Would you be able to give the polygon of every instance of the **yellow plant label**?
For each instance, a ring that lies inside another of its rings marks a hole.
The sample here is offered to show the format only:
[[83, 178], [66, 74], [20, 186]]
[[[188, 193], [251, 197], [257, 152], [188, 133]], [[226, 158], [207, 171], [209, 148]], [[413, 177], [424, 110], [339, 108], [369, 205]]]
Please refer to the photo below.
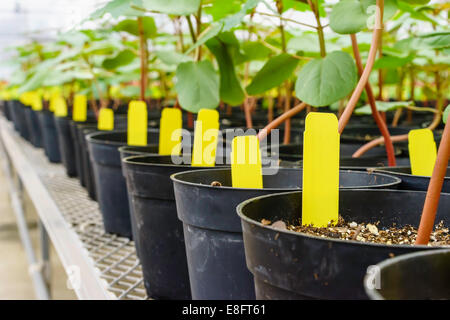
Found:
[[103, 131], [110, 131], [114, 129], [114, 113], [112, 109], [106, 108], [101, 108], [99, 111], [97, 129]]
[[263, 188], [262, 168], [260, 151], [258, 138], [255, 136], [236, 136], [232, 142], [231, 160], [232, 180], [232, 186], [236, 188]]
[[433, 134], [430, 129], [417, 129], [409, 131], [408, 137], [408, 146], [410, 159], [411, 169], [411, 173], [414, 175], [427, 176], [431, 176], [433, 171], [437, 156], [437, 149]]
[[37, 111], [41, 111], [43, 109], [43, 105], [41, 97], [41, 95], [37, 93], [33, 95], [32, 102], [31, 108], [32, 106], [32, 110]]
[[141, 101], [132, 101], [129, 103], [128, 114], [128, 122], [127, 137], [128, 145], [139, 146], [143, 146], [147, 145], [147, 128], [148, 124], [147, 107], [145, 102]]
[[192, 166], [196, 166], [215, 167], [215, 161], [219, 128], [219, 114], [217, 110], [209, 109], [201, 109], [198, 114], [197, 120], [195, 124], [194, 138], [194, 142], [192, 156]]
[[330, 113], [323, 113], [311, 112], [307, 115], [304, 135], [303, 158], [302, 225], [312, 225], [316, 227], [326, 227], [330, 222], [337, 223], [338, 219], [339, 201], [339, 156], [340, 136], [338, 132], [338, 121], [335, 115]]
[[87, 99], [86, 95], [77, 94], [74, 98], [73, 111], [73, 120], [77, 122], [85, 122], [87, 117]]
[[160, 123], [159, 144], [159, 155], [179, 155], [181, 151], [182, 131], [182, 113], [180, 109], [174, 108], [163, 108], [161, 115]]
[[65, 99], [61, 96], [59, 96], [55, 99], [54, 104], [54, 115], [57, 117], [66, 117], [68, 113], [67, 109], [67, 105]]

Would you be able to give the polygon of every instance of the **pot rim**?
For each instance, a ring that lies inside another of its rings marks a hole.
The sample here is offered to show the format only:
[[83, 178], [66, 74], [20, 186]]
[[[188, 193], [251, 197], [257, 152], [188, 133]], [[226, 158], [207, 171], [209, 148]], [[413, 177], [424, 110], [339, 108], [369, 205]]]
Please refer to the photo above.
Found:
[[[386, 259], [376, 264], [378, 268], [379, 272], [380, 272], [385, 268], [402, 261], [417, 257], [430, 256], [438, 254], [450, 254], [450, 249], [434, 249], [432, 250], [426, 250], [409, 253], [396, 256], [392, 258]], [[379, 292], [376, 288], [373, 289], [368, 287], [366, 283], [370, 276], [366, 274], [363, 281], [365, 291], [369, 297], [378, 300], [386, 300]]]
[[[389, 168], [397, 169], [411, 169], [411, 166], [396, 166], [394, 167], [386, 167], [382, 169], [374, 168], [367, 168], [374, 171], [383, 173], [388, 175], [390, 174], [394, 174], [402, 176], [414, 177], [430, 179], [431, 178], [430, 176], [416, 175], [404, 173], [403, 172], [389, 171]], [[444, 180], [449, 180], [450, 182], [450, 176], [446, 176], [445, 175]], [[447, 170], [449, 170], [450, 168], [450, 166], [447, 166]]]
[[[231, 170], [231, 167], [223, 167], [221, 168], [213, 168], [197, 170], [193, 170], [185, 171], [177, 173], [171, 175], [170, 178], [173, 182], [176, 182], [181, 184], [199, 187], [204, 188], [209, 188], [231, 190], [245, 190], [250, 191], [263, 190], [272, 191], [283, 190], [298, 191], [303, 190], [297, 187], [295, 188], [287, 188], [289, 187], [281, 188], [263, 188], [262, 189], [256, 188], [238, 188], [227, 186], [222, 186], [218, 187], [209, 185], [185, 181], [181, 180], [177, 177], [178, 175], [200, 173], [198, 172], [218, 171]], [[377, 175], [392, 178], [396, 181], [379, 185], [379, 187], [383, 186], [387, 188], [393, 186], [397, 185], [401, 183], [401, 179], [397, 177], [391, 176], [387, 174], [381, 173], [377, 173]], [[371, 174], [363, 171], [345, 170], [338, 170], [341, 172], [348, 172], [356, 174]], [[303, 168], [294, 168], [278, 167], [278, 169], [295, 171]], [[351, 186], [353, 187], [341, 188], [338, 189], [358, 189], [363, 188], [358, 186]]]
[[[159, 167], [168, 167], [193, 168], [191, 164], [174, 164], [152, 163], [144, 163], [132, 162], [133, 159], [145, 158], [147, 157], [152, 158], [156, 158], [169, 157], [172, 155], [147, 154], [142, 154], [144, 155], [137, 155], [126, 157], [121, 161], [129, 165], [138, 166]], [[218, 167], [196, 166], [195, 168], [207, 169], [210, 168], [216, 168]], [[224, 167], [231, 167], [228, 165], [219, 165], [217, 166]], [[191, 170], [189, 171], [193, 171], [195, 170]]]
[[[115, 146], [123, 146], [128, 145], [127, 142], [110, 141], [106, 140], [97, 140], [96, 137], [105, 134], [118, 134], [123, 133], [127, 134], [127, 130], [125, 129], [119, 129], [117, 130], [106, 130], [98, 131], [90, 133], [86, 136], [87, 141], [91, 142], [89, 143], [97, 144]], [[159, 129], [149, 128], [148, 128], [147, 132], [159, 132]]]
[[[385, 247], [402, 248], [402, 249], [414, 247], [419, 247], [423, 249], [450, 248], [450, 246], [439, 246], [431, 247], [427, 245], [416, 245], [394, 244], [389, 245], [385, 244], [368, 242], [363, 242], [355, 240], [345, 240], [326, 237], [321, 237], [301, 232], [297, 232], [289, 230], [283, 230], [264, 225], [261, 222], [251, 219], [244, 215], [242, 211], [245, 206], [251, 202], [265, 198], [296, 193], [302, 194], [300, 189], [299, 191], [283, 192], [260, 196], [248, 199], [241, 203], [236, 207], [236, 211], [239, 217], [247, 223], [254, 224], [261, 228], [267, 229], [274, 232], [280, 232], [289, 235], [309, 238], [314, 240], [335, 242], [340, 244], [363, 245], [373, 247]], [[380, 189], [345, 189], [338, 192], [386, 192], [386, 191], [398, 193], [418, 193], [425, 194], [427, 193], [424, 191], [396, 190]], [[442, 194], [450, 196], [450, 193], [440, 193]]]

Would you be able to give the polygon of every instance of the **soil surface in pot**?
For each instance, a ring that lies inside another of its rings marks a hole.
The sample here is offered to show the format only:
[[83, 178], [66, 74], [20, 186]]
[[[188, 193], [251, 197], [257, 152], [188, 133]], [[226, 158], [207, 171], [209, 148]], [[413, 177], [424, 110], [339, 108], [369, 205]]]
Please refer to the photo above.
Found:
[[[325, 238], [329, 238], [345, 240], [353, 240], [370, 243], [395, 244], [414, 244], [417, 236], [417, 228], [410, 225], [398, 226], [395, 222], [391, 226], [383, 227], [380, 226], [380, 221], [372, 223], [358, 223], [354, 221], [347, 222], [340, 216], [338, 222], [335, 226], [330, 225], [322, 228], [310, 226], [302, 226], [301, 221], [289, 222], [285, 222], [281, 220], [273, 222], [263, 218], [260, 222], [264, 225], [269, 225], [278, 229], [295, 231]], [[435, 227], [430, 237], [429, 246], [441, 246], [450, 245], [450, 236], [448, 226], [445, 226], [443, 221], [440, 221]]]

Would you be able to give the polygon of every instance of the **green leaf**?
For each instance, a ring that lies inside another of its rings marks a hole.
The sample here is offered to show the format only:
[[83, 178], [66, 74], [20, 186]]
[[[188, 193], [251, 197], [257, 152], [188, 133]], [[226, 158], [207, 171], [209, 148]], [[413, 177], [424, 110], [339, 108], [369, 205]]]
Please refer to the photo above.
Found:
[[450, 103], [445, 109], [443, 113], [443, 121], [446, 125], [448, 117], [450, 113]]
[[298, 64], [298, 59], [297, 59], [286, 53], [281, 54], [276, 56], [269, 59], [262, 68], [255, 76], [250, 84], [246, 88], [248, 95], [255, 95], [263, 93], [270, 89], [279, 85], [284, 81], [290, 77]]
[[415, 37], [411, 46], [416, 49], [442, 49], [450, 47], [450, 32], [432, 32], [434, 33], [423, 34]]
[[[213, 23], [209, 26], [207, 31], [203, 31], [201, 35], [197, 40], [197, 42], [186, 51], [186, 55], [194, 50], [194, 49], [203, 44], [210, 39], [216, 36], [221, 32], [229, 31], [234, 28], [241, 23], [246, 14], [251, 10], [259, 4], [262, 0], [247, 0], [239, 12], [226, 17], [218, 21]], [[221, 0], [219, 1], [225, 1]]]
[[416, 8], [412, 6], [407, 3], [409, 1], [398, 1], [398, 7], [401, 11], [409, 13], [410, 17], [414, 19], [419, 20], [426, 21], [436, 25], [438, 22], [433, 19], [428, 15], [422, 12], [417, 10]]
[[239, 0], [235, 0], [217, 1], [217, 0], [212, 2], [212, 6], [203, 8], [204, 12], [211, 15], [213, 19], [213, 21], [217, 21], [227, 16], [227, 15], [235, 13], [239, 11], [241, 7], [241, 1]]
[[401, 0], [404, 2], [415, 5], [424, 5], [429, 3], [431, 1], [429, 0]]
[[[376, 0], [341, 0], [340, 2], [333, 6], [330, 16], [330, 26], [333, 31], [342, 34], [353, 34], [367, 28], [368, 22], [372, 21], [370, 17], [374, 15], [374, 11], [373, 9], [376, 3]], [[383, 21], [386, 21], [392, 17], [397, 11], [397, 5], [396, 0], [386, 0], [384, 8]]]
[[326, 106], [331, 104], [336, 101], [345, 97], [353, 90], [356, 84], [357, 73], [355, 64], [352, 58], [348, 53], [340, 51], [334, 51], [326, 56], [325, 58], [315, 59], [307, 63], [301, 70], [298, 75], [295, 89], [297, 97], [308, 104], [314, 106]]
[[138, 0], [113, 0], [108, 2], [102, 7], [98, 9], [91, 14], [89, 18], [92, 19], [98, 19], [102, 17], [108, 12], [113, 18], [117, 18], [121, 16], [141, 16], [144, 12], [132, 8], [132, 5], [138, 5], [142, 2]]
[[208, 48], [215, 56], [219, 66], [220, 76], [220, 96], [221, 100], [231, 105], [238, 105], [242, 103], [245, 97], [245, 94], [235, 71], [235, 66], [230, 51], [230, 45], [226, 43], [219, 37], [212, 38], [205, 44]]
[[[122, 31], [139, 37], [139, 29], [137, 19], [127, 19], [119, 22], [114, 28], [115, 31]], [[155, 22], [152, 17], [141, 17], [143, 28], [145, 38], [150, 38], [156, 36], [157, 31]]]
[[396, 68], [401, 67], [407, 64], [413, 60], [413, 55], [403, 58], [392, 56], [384, 56], [376, 60], [373, 69], [379, 69]]
[[197, 12], [201, 4], [201, 0], [142, 0], [143, 7], [148, 10], [159, 12], [167, 14], [180, 15], [187, 15], [192, 14]]
[[[397, 109], [403, 108], [408, 106], [413, 105], [413, 103], [409, 101], [395, 101], [391, 102], [381, 101], [376, 101], [376, 107], [378, 111], [383, 112], [393, 111]], [[355, 114], [362, 115], [368, 115], [372, 114], [371, 108], [369, 104], [367, 104], [355, 110]]]
[[43, 83], [48, 76], [48, 72], [37, 72], [30, 78], [24, 83], [20, 86], [18, 93], [22, 93], [35, 90], [41, 87]]
[[245, 61], [260, 60], [266, 60], [271, 52], [271, 50], [259, 42], [256, 42], [250, 41], [248, 42], [244, 42], [242, 45], [242, 50], [244, 54], [245, 58]]
[[117, 68], [122, 66], [127, 65], [132, 62], [133, 62], [136, 56], [134, 52], [128, 49], [127, 49], [120, 52], [114, 57], [105, 59], [102, 64], [102, 67], [108, 70], [113, 70]]
[[196, 113], [202, 108], [213, 109], [217, 107], [220, 101], [219, 96], [219, 78], [216, 73], [211, 62], [207, 60], [203, 61], [197, 62], [185, 62], [180, 64], [177, 68], [176, 73], [177, 81], [175, 86], [181, 107], [185, 110]]
[[191, 60], [191, 58], [190, 57], [172, 50], [173, 51], [164, 50], [162, 51], [156, 51], [155, 53], [158, 58], [162, 62], [167, 65], [177, 65], [183, 62], [186, 62]]

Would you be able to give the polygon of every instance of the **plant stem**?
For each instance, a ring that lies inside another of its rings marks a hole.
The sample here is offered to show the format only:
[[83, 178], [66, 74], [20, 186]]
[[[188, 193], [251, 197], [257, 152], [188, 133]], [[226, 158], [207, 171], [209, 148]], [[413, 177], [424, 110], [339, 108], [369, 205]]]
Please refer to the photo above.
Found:
[[[196, 30], [197, 32], [196, 36], [196, 39], [198, 39], [201, 33], [201, 29], [202, 25], [201, 23], [202, 9], [202, 1], [200, 1], [200, 3], [198, 11], [196, 17], [195, 15], [197, 28]], [[198, 46], [200, 47], [197, 47], [197, 61], [199, 61], [201, 60], [202, 52], [202, 46]]]
[[317, 27], [316, 27], [318, 35], [320, 50], [321, 57], [325, 57], [326, 55], [325, 41], [324, 37], [323, 28], [321, 24], [319, 11], [318, 8], [318, 1], [316, 0], [314, 4], [311, 0], [307, 0], [307, 1], [313, 12], [317, 23]]
[[307, 106], [305, 102], [303, 102], [295, 106], [287, 112], [285, 112], [281, 115], [271, 122], [258, 133], [258, 139], [261, 141], [274, 129], [287, 120], [300, 112]]
[[[400, 74], [400, 78], [396, 88], [396, 100], [399, 101], [403, 101], [403, 87], [405, 75], [405, 71], [404, 73], [401, 69]], [[403, 112], [402, 108], [398, 108], [400, 109], [397, 109], [394, 115], [393, 122], [392, 120], [392, 125], [393, 127], [397, 127], [398, 123]]]
[[341, 134], [350, 119], [350, 118], [358, 101], [363, 90], [368, 80], [369, 76], [374, 64], [378, 47], [379, 40], [379, 36], [382, 31], [383, 26], [382, 23], [382, 14], [384, 7], [384, 0], [376, 0], [376, 4], [378, 9], [380, 10], [376, 10], [375, 21], [375, 26], [373, 32], [371, 45], [366, 65], [358, 83], [339, 121], [338, 129]]
[[261, 15], [278, 18], [279, 19], [284, 21], [289, 22], [295, 23], [301, 25], [315, 29], [317, 29], [317, 27], [315, 26], [300, 22], [293, 19], [287, 18], [280, 15], [267, 13], [261, 12], [255, 12], [256, 14]]
[[[383, 100], [383, 70], [381, 67], [378, 71], [378, 85], [379, 91], [378, 96], [378, 100]], [[380, 40], [379, 47], [378, 58], [381, 58], [382, 56], [382, 31], [380, 34]]]
[[[385, 147], [389, 166], [395, 166], [396, 164], [395, 154], [393, 145], [386, 123], [382, 119], [377, 109], [374, 95], [371, 87], [369, 82], [367, 82], [365, 88], [367, 94], [373, 117], [383, 137], [386, 142]], [[351, 39], [353, 51], [359, 75], [361, 75], [363, 71], [362, 63], [358, 47], [356, 35], [351, 33]]]
[[195, 32], [191, 21], [190, 16], [186, 16], [186, 19], [188, 23], [189, 29], [190, 34], [193, 42], [195, 44], [197, 41]]
[[447, 121], [438, 151], [435, 165], [429, 184], [418, 231], [418, 235], [415, 244], [418, 245], [426, 245], [429, 241], [430, 235], [433, 229], [435, 218], [443, 183], [446, 173], [450, 155], [450, 113], [446, 120]]
[[139, 35], [140, 43], [140, 54], [141, 70], [140, 93], [140, 100], [145, 102], [145, 92], [147, 87], [148, 79], [147, 80], [148, 74], [147, 45], [147, 41], [145, 37], [144, 29], [143, 28], [142, 17], [138, 17], [137, 19]]

